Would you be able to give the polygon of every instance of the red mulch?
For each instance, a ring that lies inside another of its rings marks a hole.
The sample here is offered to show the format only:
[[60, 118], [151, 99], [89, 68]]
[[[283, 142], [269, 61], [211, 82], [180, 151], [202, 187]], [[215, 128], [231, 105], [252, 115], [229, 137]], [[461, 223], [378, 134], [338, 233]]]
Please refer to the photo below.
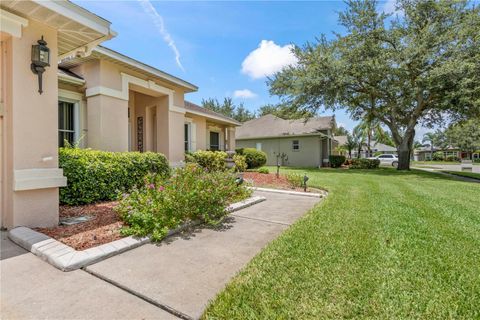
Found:
[[[247, 182], [252, 182], [254, 187], [259, 187], [279, 189], [297, 191], [304, 192], [303, 187], [299, 188], [292, 188], [290, 184], [284, 175], [281, 175], [277, 178], [275, 173], [264, 174], [256, 172], [245, 172], [243, 176]], [[307, 192], [311, 192], [318, 193], [318, 189], [307, 187]], [[308, 187], [308, 181], [307, 184]]]
[[118, 215], [113, 209], [117, 204], [117, 202], [105, 202], [88, 205], [76, 206], [60, 206], [59, 218], [81, 216], [81, 215], [90, 216], [94, 216], [94, 218], [86, 222], [68, 226], [59, 226], [51, 228], [36, 228], [35, 230], [45, 234], [63, 243], [72, 247], [77, 250], [83, 250], [120, 239], [122, 237], [119, 231], [123, 224]]

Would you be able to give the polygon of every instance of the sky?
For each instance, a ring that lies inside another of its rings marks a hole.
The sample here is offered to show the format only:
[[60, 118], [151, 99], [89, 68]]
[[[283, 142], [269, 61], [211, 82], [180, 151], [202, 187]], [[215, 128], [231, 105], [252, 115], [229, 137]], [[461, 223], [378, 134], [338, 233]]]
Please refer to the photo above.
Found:
[[[272, 1], [214, 1], [210, 2], [196, 1], [153, 1], [143, 0], [121, 1], [84, 1], [74, 0], [74, 2], [111, 22], [112, 28], [119, 34], [115, 38], [102, 44], [107, 47], [199, 86], [198, 92], [187, 94], [185, 98], [200, 105], [202, 99], [232, 97], [236, 103], [242, 102], [249, 110], [254, 111], [263, 105], [278, 102], [278, 97], [270, 95], [266, 83], [267, 77], [296, 61], [290, 49], [293, 44], [300, 45], [313, 41], [323, 33], [329, 38], [335, 37], [333, 32], [343, 33], [338, 24], [338, 12], [343, 10], [345, 6], [344, 1], [308, 1], [304, 2]], [[344, 111], [335, 111], [337, 124], [352, 130], [355, 124]], [[394, 10], [393, 1], [379, 2], [380, 9], [389, 12]], [[321, 115], [333, 115], [330, 110]]]

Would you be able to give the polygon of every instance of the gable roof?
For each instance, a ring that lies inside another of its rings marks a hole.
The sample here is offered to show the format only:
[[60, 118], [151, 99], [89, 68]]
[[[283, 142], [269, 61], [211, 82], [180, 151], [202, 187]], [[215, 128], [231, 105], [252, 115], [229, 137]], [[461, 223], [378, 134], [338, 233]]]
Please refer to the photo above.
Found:
[[191, 102], [185, 100], [185, 107], [186, 111], [195, 114], [199, 114], [213, 119], [222, 121], [239, 126], [241, 123], [232, 118], [228, 117], [224, 115], [205, 108]]
[[99, 45], [93, 49], [90, 55], [83, 57], [78, 57], [65, 59], [59, 62], [59, 67], [65, 69], [70, 69], [88, 61], [98, 59], [104, 59], [150, 77], [156, 78], [185, 88], [185, 92], [193, 92], [198, 90], [198, 87], [182, 79], [134, 59], [109, 48]]
[[335, 120], [334, 116], [319, 117], [307, 119], [286, 120], [270, 114], [245, 122], [242, 126], [236, 130], [236, 139], [247, 139], [273, 137], [295, 136], [308, 135], [326, 135], [319, 131], [333, 129], [335, 126]]

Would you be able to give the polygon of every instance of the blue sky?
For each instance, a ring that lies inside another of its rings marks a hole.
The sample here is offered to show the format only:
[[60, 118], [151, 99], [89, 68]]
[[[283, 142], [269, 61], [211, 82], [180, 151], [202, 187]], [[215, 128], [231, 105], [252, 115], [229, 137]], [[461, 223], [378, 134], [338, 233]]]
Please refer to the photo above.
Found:
[[[115, 38], [103, 44], [126, 55], [186, 80], [198, 86], [198, 92], [187, 94], [186, 99], [199, 104], [203, 98], [215, 98], [234, 97], [236, 102], [243, 102], [247, 108], [253, 111], [264, 104], [277, 102], [278, 98], [269, 95], [265, 75], [277, 70], [282, 64], [293, 63], [287, 45], [294, 44], [301, 45], [308, 41], [312, 41], [322, 33], [332, 38], [333, 31], [342, 32], [337, 23], [337, 12], [342, 11], [345, 5], [343, 1], [291, 2], [218, 1], [214, 2], [160, 1], [75, 1], [75, 3], [112, 22], [112, 27], [119, 35]], [[338, 123], [352, 129], [354, 124], [344, 112], [339, 111], [335, 114]], [[388, 9], [389, 3], [380, 4]]]

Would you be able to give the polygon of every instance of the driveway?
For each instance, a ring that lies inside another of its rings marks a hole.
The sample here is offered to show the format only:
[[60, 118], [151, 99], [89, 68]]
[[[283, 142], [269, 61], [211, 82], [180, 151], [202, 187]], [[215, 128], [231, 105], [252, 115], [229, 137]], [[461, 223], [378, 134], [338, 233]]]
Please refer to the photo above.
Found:
[[[416, 165], [412, 165], [412, 167], [416, 167], [420, 168], [424, 167], [425, 168], [437, 170], [454, 171], [462, 171], [461, 166], [462, 165], [450, 164], [418, 164]], [[472, 172], [476, 173], [480, 173], [480, 165], [474, 164], [472, 167]]]
[[237, 212], [228, 217], [224, 223], [216, 228], [200, 227], [171, 238], [159, 244], [148, 244], [90, 266], [85, 269], [66, 273], [61, 272], [29, 253], [23, 253], [1, 261], [2, 287], [2, 318], [92, 318], [113, 319], [128, 318], [143, 319], [198, 318], [208, 303], [228, 282], [241, 269], [269, 242], [275, 238], [318, 202], [319, 198], [306, 197], [272, 193], [256, 192], [256, 195], [265, 196], [268, 200]]

